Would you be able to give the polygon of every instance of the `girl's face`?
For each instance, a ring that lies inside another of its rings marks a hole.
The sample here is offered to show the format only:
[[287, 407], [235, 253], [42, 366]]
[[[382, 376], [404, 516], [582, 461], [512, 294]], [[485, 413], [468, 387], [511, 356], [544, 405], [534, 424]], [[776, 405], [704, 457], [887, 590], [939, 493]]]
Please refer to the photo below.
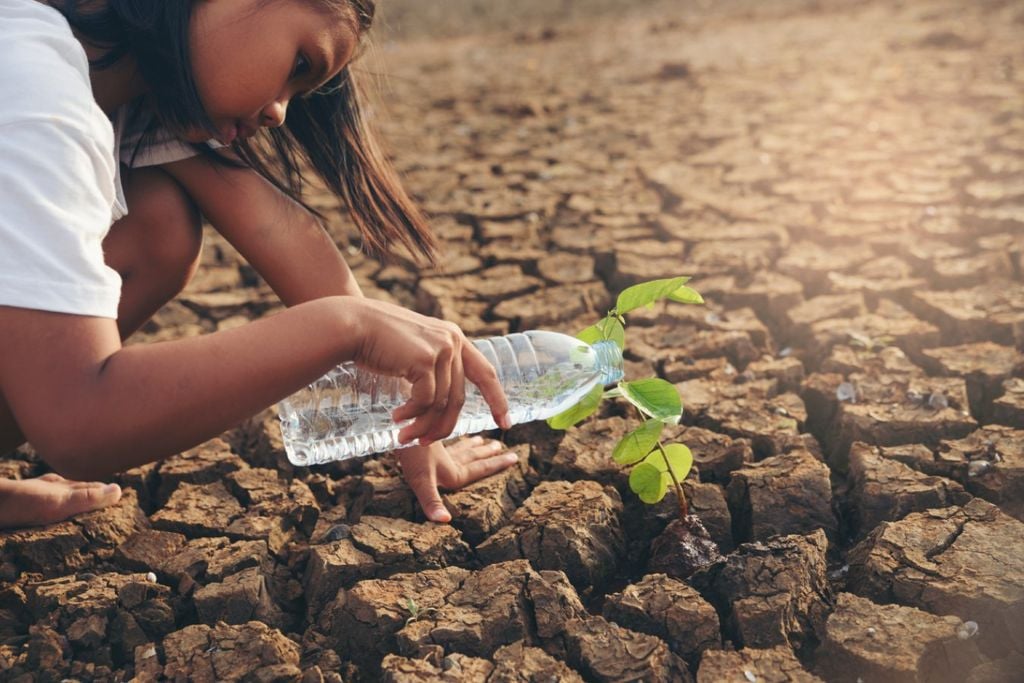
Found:
[[[237, 138], [252, 136], [261, 126], [275, 127], [284, 124], [288, 103], [292, 98], [312, 92], [339, 73], [352, 57], [357, 43], [356, 28], [351, 14], [343, 9], [330, 9], [335, 3], [323, 3], [319, 6], [309, 0], [199, 0], [195, 3], [190, 30], [190, 53], [198, 92], [207, 113], [218, 131], [216, 138], [225, 145]], [[198, 130], [186, 136], [191, 142], [202, 142], [210, 136], [204, 131]]]

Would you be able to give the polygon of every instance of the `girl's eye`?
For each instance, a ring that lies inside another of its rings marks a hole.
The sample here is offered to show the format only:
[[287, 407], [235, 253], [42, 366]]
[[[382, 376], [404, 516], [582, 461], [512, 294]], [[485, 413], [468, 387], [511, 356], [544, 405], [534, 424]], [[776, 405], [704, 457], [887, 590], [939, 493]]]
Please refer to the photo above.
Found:
[[311, 64], [304, 54], [299, 53], [296, 58], [293, 68], [292, 77], [295, 78], [299, 78], [307, 74], [311, 71]]

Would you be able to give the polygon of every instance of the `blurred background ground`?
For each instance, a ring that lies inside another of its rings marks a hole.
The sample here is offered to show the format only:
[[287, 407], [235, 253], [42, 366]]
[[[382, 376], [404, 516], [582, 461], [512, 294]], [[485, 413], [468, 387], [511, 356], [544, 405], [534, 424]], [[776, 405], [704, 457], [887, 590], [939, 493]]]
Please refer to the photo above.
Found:
[[712, 7], [712, 2], [689, 3], [669, 0], [642, 0], [638, 2], [627, 2], [616, 0], [529, 0], [518, 2], [493, 2], [489, 0], [450, 0], [439, 2], [425, 2], [418, 0], [382, 0], [378, 5], [378, 18], [375, 28], [377, 35], [385, 40], [402, 40], [430, 38], [446, 38], [482, 32], [535, 29], [602, 17], [613, 17], [662, 10], [687, 4], [703, 9]]
[[670, 15], [681, 21], [704, 19], [708, 17], [744, 13], [748, 16], [767, 16], [832, 6], [856, 4], [859, 0], [776, 0], [765, 2], [754, 0], [523, 0], [515, 2], [495, 2], [491, 0], [450, 0], [427, 2], [420, 0], [381, 0], [378, 4], [378, 21], [375, 29], [379, 38], [386, 40], [435, 39], [498, 31], [517, 31], [550, 28], [605, 18], [651, 15]]

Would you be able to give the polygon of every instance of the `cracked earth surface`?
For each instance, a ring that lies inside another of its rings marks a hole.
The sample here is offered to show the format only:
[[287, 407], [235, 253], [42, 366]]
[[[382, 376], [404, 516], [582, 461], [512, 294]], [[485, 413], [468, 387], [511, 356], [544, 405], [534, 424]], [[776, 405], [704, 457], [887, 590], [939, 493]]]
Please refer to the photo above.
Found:
[[[697, 462], [684, 490], [722, 555], [695, 571], [675, 572], [679, 558], [650, 551], [667, 546], [677, 502], [643, 507], [610, 461], [611, 447], [630, 425], [613, 405], [567, 436], [533, 423], [509, 432], [520, 464], [445, 498], [455, 518], [451, 527], [425, 524], [390, 455], [303, 470], [287, 463], [272, 410], [184, 454], [119, 475], [126, 494], [118, 505], [49, 527], [0, 533], [0, 680], [97, 680], [680, 681], [1015, 681], [1024, 669], [1024, 55], [1024, 6], [1017, 2], [869, 1], [671, 6], [490, 34], [380, 42], [371, 67], [388, 73], [382, 126], [408, 184], [433, 217], [444, 255], [441, 269], [421, 269], [402, 257], [385, 266], [362, 255], [341, 214], [320, 195], [311, 202], [337, 218], [333, 231], [366, 293], [452, 320], [474, 337], [541, 327], [574, 333], [601, 316], [620, 289], [638, 281], [686, 274], [708, 302], [704, 307], [657, 307], [630, 318], [627, 378], [657, 374], [678, 386], [685, 414], [671, 437], [692, 446]], [[229, 328], [278, 309], [272, 293], [217, 234], [209, 232], [203, 267], [181, 298], [161, 311], [135, 341], [151, 341]], [[27, 449], [0, 463], [4, 477], [37, 476], [43, 465]]]

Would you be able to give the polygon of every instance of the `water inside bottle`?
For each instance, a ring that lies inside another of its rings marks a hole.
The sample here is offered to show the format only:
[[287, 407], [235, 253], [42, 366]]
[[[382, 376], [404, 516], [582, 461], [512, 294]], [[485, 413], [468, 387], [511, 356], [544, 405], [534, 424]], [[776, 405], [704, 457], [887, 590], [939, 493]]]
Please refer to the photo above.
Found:
[[[309, 465], [399, 448], [414, 444], [398, 444], [398, 432], [411, 421], [395, 424], [391, 413], [407, 400], [408, 384], [400, 380], [363, 374], [348, 363], [312, 385], [302, 399], [295, 397], [282, 403], [281, 422], [286, 449], [293, 465]], [[604, 348], [612, 342], [601, 342], [595, 350], [581, 345], [572, 361], [548, 365], [531, 363], [532, 367], [517, 367], [515, 375], [508, 373], [501, 377], [509, 405], [509, 416], [513, 424], [551, 417], [574, 405], [597, 383], [611, 383], [621, 378], [621, 355], [617, 349]], [[487, 404], [474, 385], [467, 383], [466, 401], [455, 429], [449, 438], [497, 428]]]

